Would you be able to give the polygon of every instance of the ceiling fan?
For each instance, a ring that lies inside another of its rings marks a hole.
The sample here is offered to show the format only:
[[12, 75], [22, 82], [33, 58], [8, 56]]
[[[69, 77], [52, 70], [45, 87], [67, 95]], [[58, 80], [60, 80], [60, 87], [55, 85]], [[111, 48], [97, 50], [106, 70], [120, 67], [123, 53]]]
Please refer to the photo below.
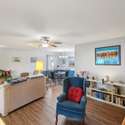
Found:
[[37, 48], [41, 48], [41, 47], [45, 48], [52, 47], [59, 47], [57, 46], [62, 44], [62, 42], [58, 42], [54, 40], [50, 37], [46, 36], [42, 36], [39, 41], [33, 41], [28, 44], [31, 46]]

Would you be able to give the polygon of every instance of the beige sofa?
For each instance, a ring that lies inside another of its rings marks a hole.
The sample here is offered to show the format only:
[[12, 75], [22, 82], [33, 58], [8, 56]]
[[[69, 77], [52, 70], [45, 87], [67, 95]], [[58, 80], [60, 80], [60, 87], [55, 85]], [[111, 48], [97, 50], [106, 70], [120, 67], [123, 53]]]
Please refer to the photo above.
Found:
[[30, 77], [25, 81], [15, 84], [4, 83], [4, 84], [0, 86], [0, 114], [3, 116], [5, 116], [10, 112], [16, 109], [33, 101], [42, 97], [44, 97], [45, 93], [46, 86], [45, 88], [46, 81], [44, 77], [42, 76], [34, 76]]

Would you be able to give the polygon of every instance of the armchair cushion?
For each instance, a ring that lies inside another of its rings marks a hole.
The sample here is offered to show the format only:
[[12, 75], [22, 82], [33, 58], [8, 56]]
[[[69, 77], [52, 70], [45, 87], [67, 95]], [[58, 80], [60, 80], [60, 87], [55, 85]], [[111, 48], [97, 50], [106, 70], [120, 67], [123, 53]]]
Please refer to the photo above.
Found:
[[81, 107], [79, 103], [72, 102], [67, 100], [64, 101], [60, 103], [57, 103], [58, 107], [59, 107], [64, 110], [65, 109], [69, 110], [67, 111], [78, 112], [82, 112], [83, 108], [82, 105]]
[[70, 87], [68, 93], [68, 100], [79, 103], [81, 99], [82, 95], [83, 97], [83, 92], [82, 88], [78, 87]]

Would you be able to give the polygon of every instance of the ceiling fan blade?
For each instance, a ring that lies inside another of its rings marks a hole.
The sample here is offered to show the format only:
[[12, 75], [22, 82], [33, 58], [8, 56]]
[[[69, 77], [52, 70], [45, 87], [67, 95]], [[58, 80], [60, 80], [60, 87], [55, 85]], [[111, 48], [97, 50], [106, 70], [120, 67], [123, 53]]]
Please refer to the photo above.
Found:
[[49, 44], [50, 47], [57, 47], [57, 46], [53, 44]]
[[62, 42], [58, 42], [55, 41], [51, 43], [55, 44], [62, 44]]

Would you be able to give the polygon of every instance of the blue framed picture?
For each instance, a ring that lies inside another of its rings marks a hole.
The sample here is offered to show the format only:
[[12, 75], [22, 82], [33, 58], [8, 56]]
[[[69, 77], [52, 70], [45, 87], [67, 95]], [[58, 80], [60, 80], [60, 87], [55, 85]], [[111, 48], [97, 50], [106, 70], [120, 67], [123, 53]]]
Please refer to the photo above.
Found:
[[121, 46], [119, 45], [115, 45], [117, 46], [109, 46], [105, 47], [95, 48], [95, 64], [98, 65], [121, 65]]

